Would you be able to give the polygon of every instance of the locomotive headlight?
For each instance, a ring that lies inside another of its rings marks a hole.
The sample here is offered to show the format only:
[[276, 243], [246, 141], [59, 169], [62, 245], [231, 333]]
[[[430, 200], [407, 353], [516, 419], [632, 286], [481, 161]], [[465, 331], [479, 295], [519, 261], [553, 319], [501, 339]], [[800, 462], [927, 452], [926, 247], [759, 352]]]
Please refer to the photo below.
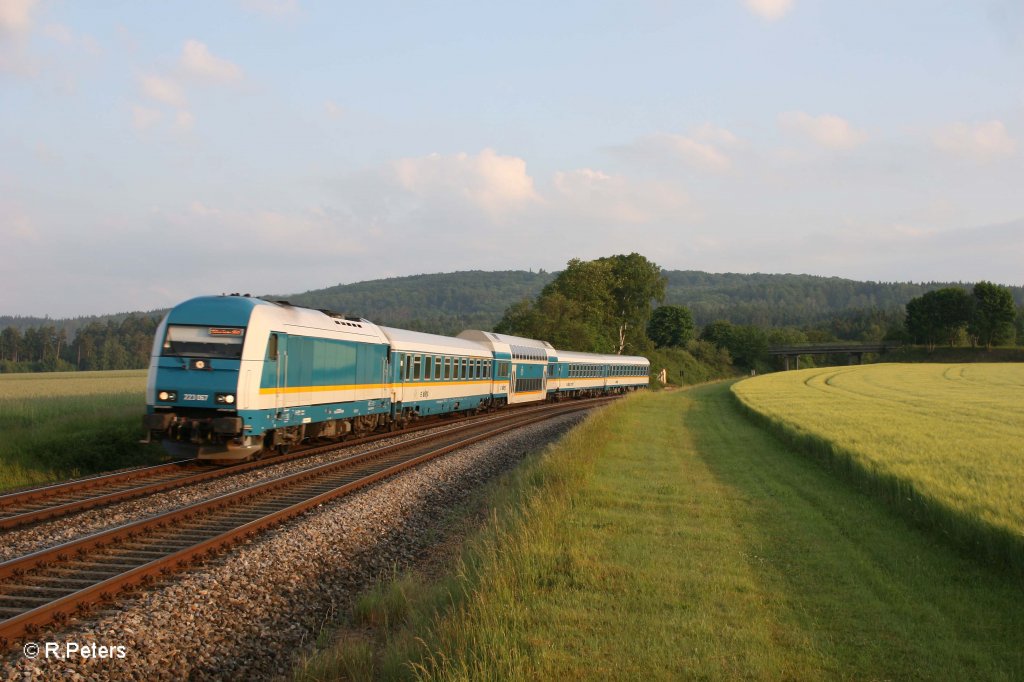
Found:
[[175, 401], [177, 397], [176, 391], [170, 391], [162, 390], [164, 391], [159, 391], [157, 396], [160, 401], [164, 401], [168, 402]]
[[235, 402], [235, 394], [222, 394], [218, 393], [215, 397], [215, 402], [222, 404], [226, 404], [230, 405]]

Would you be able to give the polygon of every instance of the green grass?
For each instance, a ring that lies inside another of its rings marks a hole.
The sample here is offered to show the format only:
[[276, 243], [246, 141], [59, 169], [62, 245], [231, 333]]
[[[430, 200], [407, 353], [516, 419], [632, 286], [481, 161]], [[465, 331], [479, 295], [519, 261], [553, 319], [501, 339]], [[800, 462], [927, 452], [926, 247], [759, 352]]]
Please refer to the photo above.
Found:
[[975, 364], [889, 364], [783, 372], [743, 381], [732, 387], [741, 404], [770, 429], [799, 448], [823, 458], [835, 470], [869, 488], [914, 521], [927, 526], [984, 562], [999, 562], [1024, 574], [1024, 460], [1020, 446], [1024, 441], [1024, 413], [1019, 406], [1024, 391], [1024, 364], [979, 363]]
[[[1024, 674], [1024, 616], [1019, 607], [1024, 591], [1018, 581], [969, 562], [750, 423], [738, 410], [725, 384], [684, 391], [639, 395], [595, 415], [555, 446], [506, 477], [497, 487], [492, 521], [474, 538], [450, 575], [440, 582], [406, 579], [397, 589], [384, 584], [367, 598], [372, 610], [387, 615], [384, 633], [353, 647], [347, 639], [317, 660], [350, 663], [309, 679], [716, 679], [1020, 679]], [[366, 617], [353, 615], [349, 635]]]
[[138, 464], [154, 463], [164, 458], [159, 449], [140, 446], [137, 442], [141, 436], [141, 415], [145, 412], [144, 391], [146, 374], [142, 371], [83, 372], [0, 375], [0, 491]]

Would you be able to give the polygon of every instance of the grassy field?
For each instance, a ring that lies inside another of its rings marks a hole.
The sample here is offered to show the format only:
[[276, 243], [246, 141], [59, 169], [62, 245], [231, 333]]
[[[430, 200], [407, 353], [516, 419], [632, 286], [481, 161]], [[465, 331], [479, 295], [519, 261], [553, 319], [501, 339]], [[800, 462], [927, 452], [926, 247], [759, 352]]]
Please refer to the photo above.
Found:
[[141, 417], [144, 411], [145, 370], [129, 371], [51, 373], [0, 375], [0, 490], [8, 489], [137, 464], [151, 463], [163, 457], [159, 452], [139, 445]]
[[475, 679], [774, 679], [1020, 679], [1024, 674], [1024, 591], [1018, 581], [964, 558], [800, 454], [792, 451], [743, 416], [724, 383], [683, 391], [639, 395], [608, 408], [492, 487], [492, 521], [475, 537], [449, 575], [439, 580], [406, 575], [365, 595], [335, 644], [296, 675], [300, 679], [370, 678]]
[[1024, 389], [1024, 364], [884, 364], [784, 372], [741, 381], [732, 390], [743, 404], [764, 418], [772, 429], [806, 449], [825, 456], [829, 462], [873, 488], [916, 521], [936, 527], [940, 534], [984, 558], [1024, 569], [1024, 412], [1020, 407]]

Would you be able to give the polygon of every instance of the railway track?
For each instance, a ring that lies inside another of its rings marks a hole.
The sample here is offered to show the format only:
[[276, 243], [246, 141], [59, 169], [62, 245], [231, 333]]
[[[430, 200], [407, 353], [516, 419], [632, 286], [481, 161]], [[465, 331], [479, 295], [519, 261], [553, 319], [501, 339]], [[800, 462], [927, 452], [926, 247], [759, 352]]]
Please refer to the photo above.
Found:
[[[289, 454], [270, 457], [253, 462], [222, 467], [214, 467], [187, 460], [50, 485], [0, 496], [0, 530], [11, 529], [42, 521], [55, 519], [70, 514], [264, 468], [316, 455], [342, 447], [352, 447], [395, 436], [395, 433], [380, 433], [360, 438], [303, 448]], [[452, 422], [432, 419], [400, 431], [407, 434], [446, 425]], [[516, 409], [523, 411], [542, 409], [532, 406]], [[494, 418], [485, 416], [478, 419]]]
[[33, 633], [51, 622], [61, 623], [97, 603], [114, 601], [119, 594], [145, 584], [281, 523], [313, 507], [452, 451], [498, 434], [559, 415], [587, 409], [612, 400], [606, 398], [510, 412], [471, 422], [462, 422], [454, 428], [387, 445], [261, 483], [230, 493], [30, 554], [0, 564], [0, 647]]

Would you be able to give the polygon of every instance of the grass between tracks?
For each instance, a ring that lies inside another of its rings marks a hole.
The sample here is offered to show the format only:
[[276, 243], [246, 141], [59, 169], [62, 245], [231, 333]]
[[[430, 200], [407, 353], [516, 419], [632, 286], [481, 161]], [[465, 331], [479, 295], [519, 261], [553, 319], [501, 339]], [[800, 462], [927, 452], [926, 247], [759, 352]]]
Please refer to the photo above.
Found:
[[140, 464], [153, 463], [164, 458], [162, 450], [139, 446], [141, 416], [145, 410], [144, 393], [146, 370], [132, 371], [78, 372], [0, 375], [0, 491], [75, 476]]
[[1018, 581], [962, 557], [755, 426], [740, 414], [725, 383], [679, 392], [638, 395], [606, 409], [493, 486], [493, 512], [447, 576], [431, 580], [407, 574], [364, 595], [338, 641], [296, 675], [302, 679], [368, 678], [475, 679], [786, 679], [1019, 679], [1024, 676], [1024, 615], [1019, 608], [1024, 589]]

